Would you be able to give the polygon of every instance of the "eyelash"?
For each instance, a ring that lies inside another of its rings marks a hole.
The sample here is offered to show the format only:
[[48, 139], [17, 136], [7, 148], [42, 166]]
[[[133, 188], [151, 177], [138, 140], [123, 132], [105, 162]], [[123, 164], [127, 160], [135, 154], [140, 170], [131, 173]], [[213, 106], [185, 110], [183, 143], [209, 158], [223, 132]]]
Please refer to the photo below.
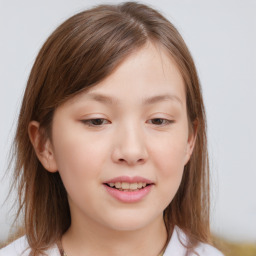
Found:
[[156, 126], [164, 126], [174, 123], [174, 120], [170, 120], [162, 118], [152, 118], [154, 119], [150, 119], [150, 120], [152, 124], [152, 120], [158, 120], [159, 121], [160, 120], [164, 122], [164, 124], [162, 123], [159, 125]]
[[104, 124], [97, 125], [93, 124], [94, 121], [103, 120], [101, 121], [105, 121], [109, 122], [105, 119], [101, 118], [96, 118], [94, 119], [82, 120], [82, 122], [90, 127], [94, 127], [101, 126]]
[[[82, 120], [82, 122], [86, 125], [90, 127], [99, 127], [103, 125], [105, 120], [107, 124], [108, 123], [110, 122], [105, 119], [101, 118], [94, 118], [96, 119], [92, 119]], [[175, 120], [170, 120], [162, 118], [152, 118], [154, 119], [150, 119], [150, 123], [154, 125], [159, 126], [164, 126], [169, 125], [175, 122], [173, 121]], [[157, 121], [161, 120], [163, 122], [160, 124], [153, 124], [152, 121], [153, 120], [159, 120]], [[102, 121], [101, 124], [93, 124], [93, 122], [98, 121], [100, 120]]]

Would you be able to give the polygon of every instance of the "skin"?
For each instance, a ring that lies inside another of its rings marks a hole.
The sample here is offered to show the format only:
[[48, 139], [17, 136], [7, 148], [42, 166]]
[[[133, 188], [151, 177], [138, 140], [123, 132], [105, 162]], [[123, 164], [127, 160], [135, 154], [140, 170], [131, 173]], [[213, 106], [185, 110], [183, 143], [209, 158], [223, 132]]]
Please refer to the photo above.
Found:
[[[39, 124], [35, 121], [31, 122], [29, 128], [30, 137], [39, 159], [47, 170], [51, 172], [59, 171], [68, 195], [71, 212], [71, 227], [64, 235], [62, 241], [64, 249], [69, 256], [100, 255], [150, 255], [155, 256], [159, 254], [166, 241], [166, 231], [163, 219], [163, 212], [172, 200], [176, 193], [180, 184], [184, 167], [188, 161], [193, 150], [195, 139], [194, 133], [189, 133], [184, 80], [174, 62], [160, 46], [149, 43], [131, 55], [109, 76], [98, 85], [66, 102], [55, 111], [52, 128], [52, 140], [47, 139], [44, 144], [39, 146], [40, 137]], [[108, 180], [120, 176], [140, 176], [150, 180], [154, 183], [148, 195], [138, 202], [134, 203], [127, 203], [121, 202], [111, 196], [106, 190], [103, 183]]]

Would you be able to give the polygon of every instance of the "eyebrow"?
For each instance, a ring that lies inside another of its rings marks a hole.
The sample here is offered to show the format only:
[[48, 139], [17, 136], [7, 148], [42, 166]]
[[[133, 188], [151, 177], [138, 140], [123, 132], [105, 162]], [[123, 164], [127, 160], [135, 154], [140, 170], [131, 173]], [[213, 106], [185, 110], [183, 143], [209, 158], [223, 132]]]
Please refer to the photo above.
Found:
[[[146, 98], [143, 99], [142, 102], [143, 105], [149, 105], [154, 104], [158, 102], [165, 101], [173, 101], [181, 104], [182, 105], [183, 105], [181, 100], [178, 96], [171, 94], [165, 94], [161, 95], [157, 95], [152, 97]], [[114, 98], [114, 97], [96, 93], [88, 93], [87, 95], [89, 98], [89, 100], [94, 100], [105, 104], [116, 105], [117, 105], [121, 102], [116, 98]]]

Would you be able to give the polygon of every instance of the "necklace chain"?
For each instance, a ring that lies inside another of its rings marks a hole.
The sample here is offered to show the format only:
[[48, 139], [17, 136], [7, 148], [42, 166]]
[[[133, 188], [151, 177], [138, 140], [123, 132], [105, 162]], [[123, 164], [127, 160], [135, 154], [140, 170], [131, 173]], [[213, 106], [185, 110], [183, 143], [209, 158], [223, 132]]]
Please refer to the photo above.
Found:
[[[61, 252], [61, 256], [68, 256], [62, 248], [62, 251], [59, 252]], [[163, 256], [163, 252], [162, 252], [157, 256]]]
[[[64, 250], [62, 244], [60, 240], [57, 244], [59, 251], [61, 256], [68, 256]], [[163, 256], [164, 254], [163, 250], [158, 256]]]

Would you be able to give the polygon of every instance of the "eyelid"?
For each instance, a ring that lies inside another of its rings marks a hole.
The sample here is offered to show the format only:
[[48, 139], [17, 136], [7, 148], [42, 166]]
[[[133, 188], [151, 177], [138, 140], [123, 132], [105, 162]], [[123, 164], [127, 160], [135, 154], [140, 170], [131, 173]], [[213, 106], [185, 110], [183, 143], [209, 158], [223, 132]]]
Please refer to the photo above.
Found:
[[163, 118], [159, 117], [156, 117], [154, 118], [149, 119], [149, 121], [156, 120], [162, 120], [166, 123], [162, 124], [160, 124], [156, 125], [158, 124], [154, 124], [150, 123], [153, 125], [158, 126], [165, 126], [170, 125], [176, 122], [172, 119]]
[[[174, 123], [175, 123], [175, 121], [173, 117], [166, 113], [160, 112], [162, 113], [154, 113], [154, 115], [145, 122], [148, 123], [154, 126], [158, 127], [162, 127], [170, 125]], [[89, 127], [101, 128], [107, 124], [109, 124], [112, 122], [108, 120], [108, 118], [101, 116], [103, 115], [99, 116], [95, 115], [97, 116], [89, 116], [85, 117], [80, 120], [83, 124]], [[152, 121], [157, 121], [155, 120], [159, 121], [161, 122], [157, 124]], [[100, 120], [100, 122], [98, 122], [98, 125], [96, 120]], [[169, 115], [168, 116], [168, 117], [165, 116]], [[95, 123], [96, 121], [96, 125]]]
[[[82, 119], [81, 122], [86, 125], [90, 127], [97, 127], [99, 128], [106, 124], [106, 120], [108, 124], [109, 123], [111, 122], [109, 121], [105, 118], [95, 117], [97, 118], [94, 118]], [[102, 124], [96, 125], [91, 123], [96, 120], [103, 120], [104, 123]]]

